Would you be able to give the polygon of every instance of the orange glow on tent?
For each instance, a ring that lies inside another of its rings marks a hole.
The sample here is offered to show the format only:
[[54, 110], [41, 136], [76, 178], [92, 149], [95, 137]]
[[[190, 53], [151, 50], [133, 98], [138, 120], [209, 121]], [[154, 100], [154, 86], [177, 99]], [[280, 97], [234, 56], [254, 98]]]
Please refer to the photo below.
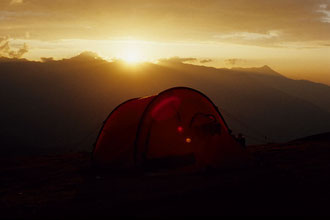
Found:
[[185, 139], [186, 144], [187, 143], [191, 143], [192, 139], [188, 137]]
[[155, 120], [160, 121], [166, 120], [172, 117], [177, 114], [178, 108], [181, 102], [179, 98], [174, 96], [169, 97], [165, 98], [158, 103], [153, 109], [151, 113], [152, 116]]

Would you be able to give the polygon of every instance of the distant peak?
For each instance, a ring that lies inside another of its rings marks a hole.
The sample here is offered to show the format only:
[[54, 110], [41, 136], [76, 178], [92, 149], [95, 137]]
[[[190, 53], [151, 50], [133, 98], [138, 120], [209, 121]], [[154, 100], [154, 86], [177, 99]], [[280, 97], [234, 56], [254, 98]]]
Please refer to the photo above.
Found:
[[274, 71], [267, 65], [263, 65], [265, 66], [260, 67], [260, 69], [269, 70]]
[[279, 73], [275, 71], [267, 65], [266, 65], [259, 67], [243, 68], [232, 68], [232, 70], [236, 70], [245, 72], [254, 73], [269, 75], [280, 76], [282, 75], [280, 74]]
[[279, 73], [275, 71], [270, 67], [267, 65], [265, 65], [259, 68], [261, 72], [262, 72], [275, 75], [281, 75]]
[[70, 59], [70, 60], [81, 61], [99, 60], [103, 60], [102, 59], [97, 53], [89, 51], [85, 51], [83, 52], [78, 55], [71, 58]]

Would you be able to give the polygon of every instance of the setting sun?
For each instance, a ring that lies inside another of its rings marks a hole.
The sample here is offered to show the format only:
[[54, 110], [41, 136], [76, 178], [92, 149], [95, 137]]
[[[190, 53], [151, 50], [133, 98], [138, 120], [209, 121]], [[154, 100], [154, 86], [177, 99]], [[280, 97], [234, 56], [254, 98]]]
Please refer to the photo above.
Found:
[[128, 62], [129, 63], [136, 63], [141, 62], [141, 58], [140, 58], [139, 54], [134, 51], [130, 51], [132, 52], [129, 52], [123, 56], [124, 61]]
[[142, 51], [141, 48], [140, 48], [135, 45], [130, 45], [130, 44], [123, 48], [121, 54], [120, 53], [119, 58], [124, 60], [126, 62], [130, 64], [134, 64], [139, 63], [143, 61], [142, 55]]

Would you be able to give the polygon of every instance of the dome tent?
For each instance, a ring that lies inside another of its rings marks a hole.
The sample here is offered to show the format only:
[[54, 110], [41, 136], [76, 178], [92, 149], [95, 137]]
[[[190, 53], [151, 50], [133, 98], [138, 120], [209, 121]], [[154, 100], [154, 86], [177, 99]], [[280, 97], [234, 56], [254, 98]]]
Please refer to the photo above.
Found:
[[245, 157], [245, 152], [243, 147], [232, 135], [227, 125], [218, 109], [208, 97], [199, 91], [185, 87], [176, 87], [164, 91], [156, 95], [148, 97], [131, 99], [121, 104], [112, 111], [105, 121], [97, 138], [92, 154], [93, 164], [99, 167], [117, 170], [140, 168], [152, 169], [191, 170], [202, 170], [209, 167], [216, 168], [232, 166], [241, 163]]

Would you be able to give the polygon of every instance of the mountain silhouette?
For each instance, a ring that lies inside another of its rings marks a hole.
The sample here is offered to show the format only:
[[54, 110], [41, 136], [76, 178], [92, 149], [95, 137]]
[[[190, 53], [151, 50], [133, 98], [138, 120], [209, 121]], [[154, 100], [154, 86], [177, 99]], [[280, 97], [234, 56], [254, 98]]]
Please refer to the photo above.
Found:
[[256, 74], [258, 73], [266, 75], [281, 76], [282, 76], [281, 74], [277, 72], [272, 69], [267, 65], [265, 65], [261, 67], [244, 68], [236, 67], [232, 68], [232, 70], [237, 71], [247, 72], [252, 73], [256, 73]]
[[77, 61], [90, 62], [96, 60], [103, 60], [98, 54], [90, 51], [85, 51], [67, 60], [73, 61]]
[[232, 130], [236, 134], [240, 132], [246, 135], [248, 143], [283, 142], [314, 134], [330, 131], [330, 86], [303, 80], [294, 80], [277, 73], [267, 66], [259, 68], [250, 68], [220, 69], [168, 61], [164, 61], [157, 64], [151, 63], [146, 63], [133, 67], [128, 66], [119, 61], [108, 62], [91, 53], [84, 53], [72, 58], [55, 61], [50, 59], [39, 62], [20, 60], [11, 60], [0, 62], [0, 100], [2, 104], [1, 127], [2, 150], [4, 155], [19, 154], [90, 150], [103, 121], [112, 109], [127, 99], [156, 94], [167, 88], [178, 86], [185, 86], [194, 88], [201, 91], [211, 98], [218, 107]]

